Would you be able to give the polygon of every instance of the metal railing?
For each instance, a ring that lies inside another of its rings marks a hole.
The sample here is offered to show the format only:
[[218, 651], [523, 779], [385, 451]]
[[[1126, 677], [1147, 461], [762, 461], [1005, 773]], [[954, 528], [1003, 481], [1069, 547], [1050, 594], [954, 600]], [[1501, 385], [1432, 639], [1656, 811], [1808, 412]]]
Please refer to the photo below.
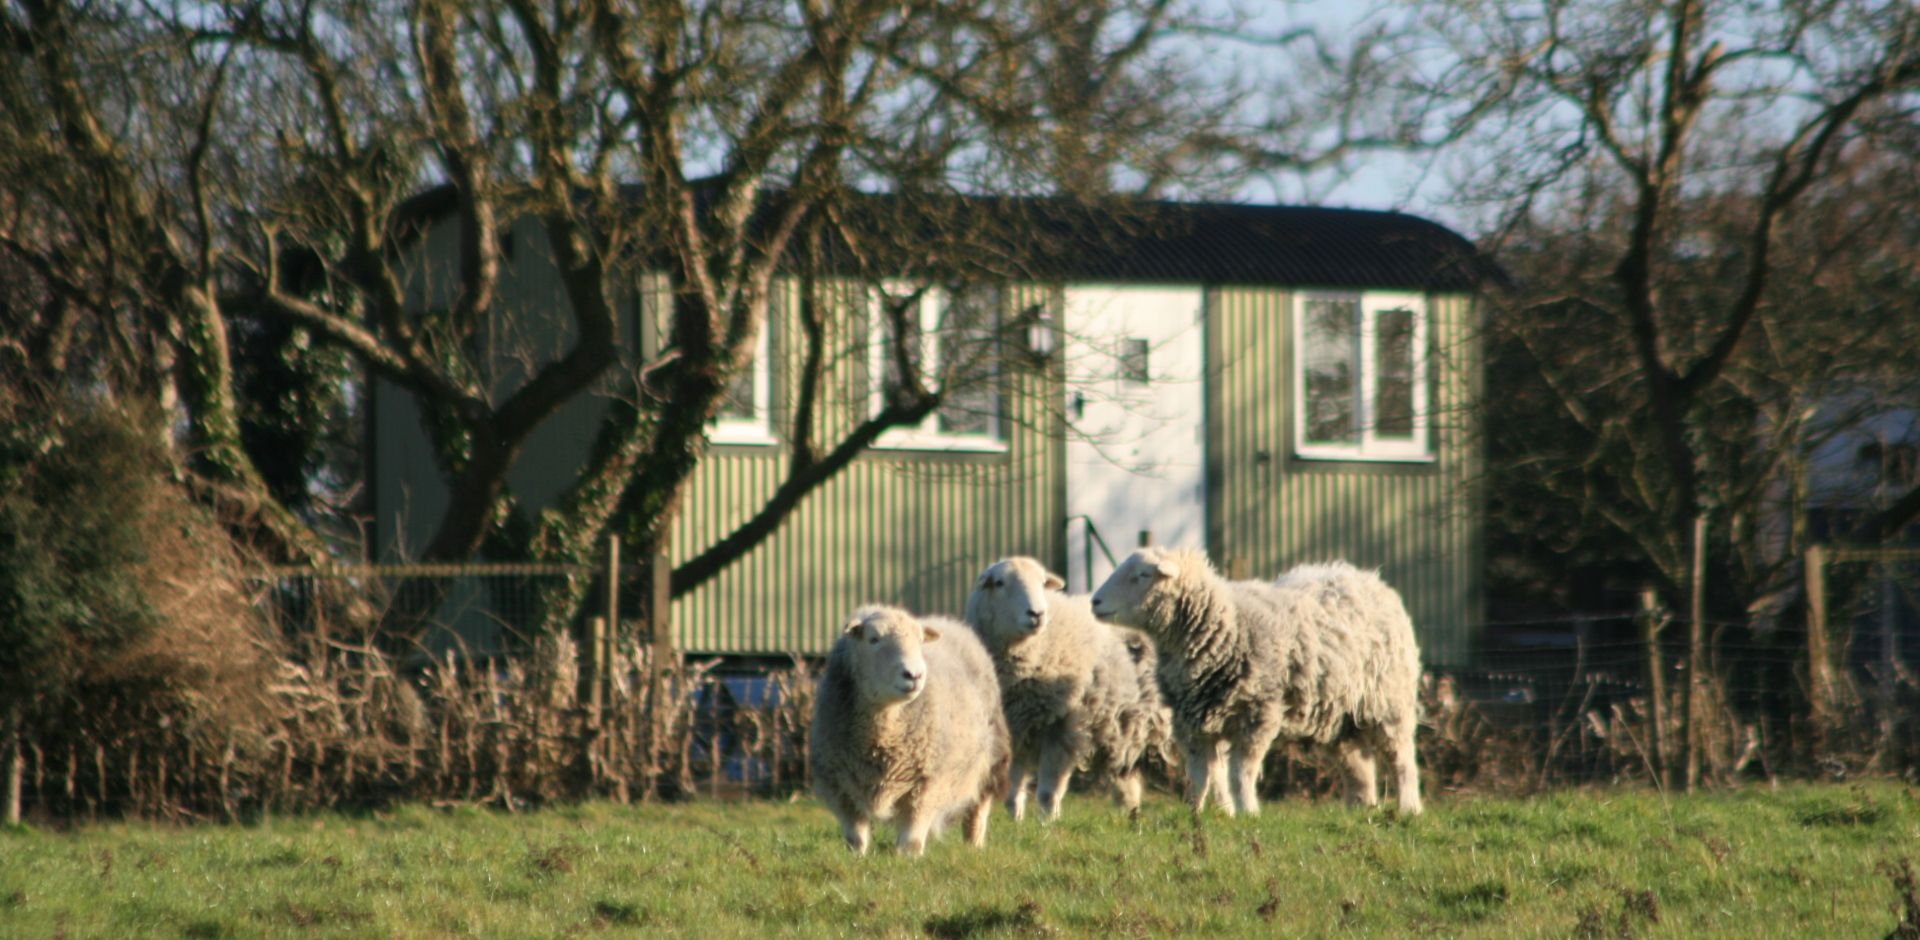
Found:
[[1090, 594], [1094, 589], [1094, 549], [1097, 547], [1111, 568], [1117, 567], [1117, 561], [1091, 517], [1085, 514], [1067, 516], [1063, 523], [1063, 537], [1070, 537], [1072, 525], [1076, 521], [1084, 522], [1086, 538], [1083, 544], [1084, 560], [1084, 570], [1087, 580], [1085, 590]]

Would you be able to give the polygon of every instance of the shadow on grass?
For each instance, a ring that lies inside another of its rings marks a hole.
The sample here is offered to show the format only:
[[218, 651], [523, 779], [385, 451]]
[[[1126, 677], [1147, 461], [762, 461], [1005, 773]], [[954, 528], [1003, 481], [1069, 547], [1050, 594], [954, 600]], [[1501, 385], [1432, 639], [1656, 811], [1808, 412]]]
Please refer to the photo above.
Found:
[[978, 907], [963, 912], [930, 918], [923, 924], [927, 934], [940, 940], [964, 940], [979, 934], [1002, 930], [1043, 932], [1046, 928], [1042, 922], [1040, 905], [1031, 900], [1024, 900], [1014, 909]]

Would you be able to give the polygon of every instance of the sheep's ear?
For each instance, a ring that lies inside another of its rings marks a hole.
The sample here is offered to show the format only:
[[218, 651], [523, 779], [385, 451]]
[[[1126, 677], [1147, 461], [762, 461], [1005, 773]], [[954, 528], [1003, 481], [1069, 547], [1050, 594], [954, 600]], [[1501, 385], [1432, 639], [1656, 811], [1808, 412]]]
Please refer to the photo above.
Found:
[[853, 636], [856, 639], [865, 639], [865, 621], [861, 619], [856, 619], [848, 622], [844, 630], [845, 634]]
[[1044, 582], [1044, 587], [1049, 590], [1061, 591], [1065, 590], [1066, 584], [1062, 578], [1052, 572], [1048, 572]]
[[931, 626], [923, 626], [923, 642], [933, 642], [939, 639], [942, 635], [940, 630]]
[[1159, 577], [1172, 577], [1176, 574], [1178, 570], [1171, 560], [1163, 560], [1157, 563], [1154, 570]]

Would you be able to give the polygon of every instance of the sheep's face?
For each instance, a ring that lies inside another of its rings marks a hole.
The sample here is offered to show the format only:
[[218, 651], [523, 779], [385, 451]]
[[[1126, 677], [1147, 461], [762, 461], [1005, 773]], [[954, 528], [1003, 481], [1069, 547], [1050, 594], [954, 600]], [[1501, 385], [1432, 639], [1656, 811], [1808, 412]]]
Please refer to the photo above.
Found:
[[999, 644], [1010, 645], [1038, 634], [1047, 627], [1048, 605], [1047, 592], [1063, 590], [1065, 583], [1034, 559], [1025, 557], [1003, 559], [989, 567], [978, 577], [966, 603], [966, 620], [984, 636]]
[[1143, 614], [1157, 592], [1178, 573], [1178, 565], [1161, 548], [1149, 547], [1136, 551], [1121, 563], [1090, 599], [1092, 611], [1099, 619], [1123, 625], [1149, 628]]
[[856, 611], [844, 630], [850, 642], [854, 672], [863, 698], [877, 704], [901, 704], [912, 701], [925, 690], [928, 672], [922, 646], [938, 639], [940, 632], [923, 624], [906, 611], [896, 608], [875, 606]]

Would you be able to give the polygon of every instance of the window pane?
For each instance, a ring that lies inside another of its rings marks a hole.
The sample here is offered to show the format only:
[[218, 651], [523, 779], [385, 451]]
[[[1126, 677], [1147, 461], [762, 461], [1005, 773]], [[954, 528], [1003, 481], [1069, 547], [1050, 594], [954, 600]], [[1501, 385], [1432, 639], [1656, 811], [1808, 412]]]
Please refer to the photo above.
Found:
[[1309, 300], [1304, 305], [1302, 364], [1304, 371], [1306, 440], [1313, 443], [1356, 443], [1357, 387], [1355, 378], [1358, 370], [1358, 302], [1351, 300]]
[[947, 308], [943, 312], [939, 343], [939, 360], [944, 375], [945, 401], [937, 412], [938, 428], [943, 433], [987, 435], [995, 433], [998, 424], [1000, 401], [998, 379], [999, 347], [997, 326], [998, 292], [985, 286], [949, 291]]
[[[913, 371], [922, 371], [925, 350], [919, 319], [919, 302], [882, 295], [878, 309], [883, 322], [879, 333], [884, 344], [881, 350], [882, 365], [881, 369], [883, 401], [892, 401], [898, 397], [905, 384], [898, 354], [903, 349]], [[896, 344], [896, 329], [905, 331], [905, 336]]]
[[1121, 352], [1119, 374], [1123, 381], [1138, 384], [1148, 384], [1150, 380], [1150, 345], [1148, 339], [1128, 338], [1123, 341]]
[[1414, 313], [1407, 308], [1378, 311], [1376, 315], [1376, 366], [1375, 433], [1377, 437], [1411, 441], [1414, 434]]
[[743, 420], [753, 420], [758, 418], [756, 405], [757, 363], [751, 361], [729, 384], [718, 412], [720, 418]]

